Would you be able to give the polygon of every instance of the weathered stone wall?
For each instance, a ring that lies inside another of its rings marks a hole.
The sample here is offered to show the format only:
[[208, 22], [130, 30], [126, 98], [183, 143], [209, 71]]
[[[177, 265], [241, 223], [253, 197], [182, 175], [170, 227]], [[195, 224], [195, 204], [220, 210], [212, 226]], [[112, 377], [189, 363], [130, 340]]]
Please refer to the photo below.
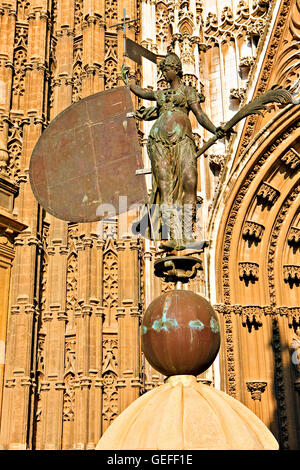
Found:
[[[0, 2], [0, 194], [0, 442], [3, 449], [93, 449], [104, 431], [118, 414], [142, 393], [160, 384], [164, 378], [150, 367], [141, 354], [139, 328], [141, 315], [152, 299], [172, 286], [161, 282], [153, 276], [156, 246], [147, 240], [118, 237], [118, 221], [106, 220], [102, 238], [96, 224], [78, 224], [63, 222], [44, 212], [33, 196], [28, 179], [28, 166], [34, 145], [49, 122], [66, 107], [88, 95], [120, 85], [120, 66], [123, 61], [122, 27], [109, 28], [122, 19], [125, 6], [127, 19], [141, 19], [127, 27], [127, 36], [155, 52], [161, 58], [170, 47], [182, 57], [185, 82], [194, 85], [206, 98], [203, 107], [216, 125], [229, 119], [242, 103], [276, 83], [288, 86], [297, 77], [297, 42], [299, 38], [299, 1], [177, 0], [7, 0]], [[198, 188], [203, 228], [201, 235], [212, 242], [203, 259], [205, 269], [188, 287], [212, 300], [218, 307], [224, 338], [219, 359], [203, 377], [247, 404], [279, 437], [283, 447], [299, 448], [300, 437], [296, 412], [300, 400], [295, 389], [300, 370], [290, 362], [290, 352], [298, 351], [299, 339], [296, 333], [299, 322], [299, 201], [296, 184], [299, 149], [297, 118], [294, 109], [274, 110], [239, 127], [237, 135], [216, 145], [200, 159]], [[127, 59], [133, 73], [143, 86], [161, 87], [165, 85], [155, 66], [144, 60], [140, 68]], [[193, 128], [199, 145], [210, 136], [193, 120]], [[145, 144], [150, 123], [143, 123], [139, 130], [141, 143]], [[144, 149], [145, 168], [150, 165]]]

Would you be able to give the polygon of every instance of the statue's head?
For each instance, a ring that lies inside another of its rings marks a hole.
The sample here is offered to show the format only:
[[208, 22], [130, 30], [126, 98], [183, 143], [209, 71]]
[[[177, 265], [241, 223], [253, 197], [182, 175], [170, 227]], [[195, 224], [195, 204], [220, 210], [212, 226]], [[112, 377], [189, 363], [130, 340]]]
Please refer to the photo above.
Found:
[[182, 66], [181, 61], [178, 55], [174, 53], [170, 53], [165, 56], [165, 57], [160, 63], [160, 68], [163, 73], [167, 70], [169, 69], [173, 69], [181, 79], [183, 74], [182, 70]]

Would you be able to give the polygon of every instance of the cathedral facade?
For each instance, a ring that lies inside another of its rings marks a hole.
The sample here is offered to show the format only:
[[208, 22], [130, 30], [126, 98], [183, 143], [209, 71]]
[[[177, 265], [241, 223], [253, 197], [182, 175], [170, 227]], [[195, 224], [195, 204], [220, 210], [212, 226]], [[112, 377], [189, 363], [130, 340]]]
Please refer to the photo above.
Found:
[[[29, 181], [29, 163], [34, 146], [49, 122], [70, 105], [89, 95], [122, 85], [120, 69], [124, 59], [122, 18], [135, 21], [127, 24], [126, 36], [158, 55], [158, 62], [171, 50], [182, 58], [184, 83], [195, 87], [202, 98], [202, 107], [216, 126], [225, 123], [246, 103], [275, 85], [289, 87], [299, 97], [300, 0], [0, 0], [0, 449], [94, 449], [100, 437], [117, 415], [142, 394], [163, 383], [164, 378], [147, 363], [141, 351], [140, 326], [143, 313], [153, 299], [173, 286], [153, 276], [158, 247], [153, 242], [120, 230], [120, 220], [106, 219], [102, 224], [65, 222], [50, 215], [36, 202]], [[201, 256], [203, 269], [186, 287], [210, 300], [218, 314], [222, 339], [221, 350], [212, 367], [198, 379], [229, 394], [246, 405], [268, 426], [279, 442], [281, 449], [300, 449], [300, 194], [299, 179], [300, 155], [299, 106], [274, 104], [261, 114], [249, 117], [235, 128], [236, 133], [212, 146], [198, 161], [198, 236], [210, 243]], [[141, 66], [126, 58], [132, 75], [144, 88], [164, 88], [166, 84], [156, 65], [144, 58]], [[143, 122], [138, 130], [145, 168], [151, 166], [145, 149], [150, 123]], [[200, 147], [210, 136], [194, 119], [192, 123], [196, 143]], [[135, 108], [148, 103], [133, 98]], [[151, 176], [146, 174], [147, 186], [151, 188]]]

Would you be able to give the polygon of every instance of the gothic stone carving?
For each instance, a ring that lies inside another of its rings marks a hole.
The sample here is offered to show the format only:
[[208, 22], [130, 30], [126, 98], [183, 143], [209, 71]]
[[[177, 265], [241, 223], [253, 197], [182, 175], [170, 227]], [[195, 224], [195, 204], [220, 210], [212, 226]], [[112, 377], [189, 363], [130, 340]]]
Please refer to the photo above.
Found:
[[264, 182], [259, 189], [257, 193], [257, 197], [258, 201], [268, 205], [273, 205], [278, 198], [280, 194], [280, 192], [269, 184], [270, 183]]
[[298, 265], [285, 265], [283, 266], [283, 270], [284, 280], [287, 281], [300, 281], [300, 266]]
[[291, 227], [289, 231], [288, 237], [288, 241], [290, 245], [295, 246], [299, 246], [300, 242], [300, 228], [296, 227]]
[[239, 262], [239, 277], [246, 280], [251, 279], [258, 280], [259, 272], [259, 267], [258, 263], [252, 262]]
[[248, 391], [251, 393], [251, 397], [254, 401], [255, 400], [261, 401], [261, 396], [264, 391], [265, 391], [267, 384], [267, 382], [255, 381], [247, 381], [246, 383]]
[[260, 306], [256, 305], [250, 305], [248, 306], [242, 306], [241, 310], [242, 314], [242, 322], [245, 327], [246, 323], [250, 324], [262, 325], [262, 317], [264, 312], [264, 308]]
[[258, 241], [261, 241], [264, 231], [264, 226], [258, 223], [251, 221], [246, 221], [244, 225], [242, 233], [244, 238], [249, 239], [254, 239]]
[[287, 166], [293, 170], [297, 169], [299, 167], [300, 163], [300, 156], [298, 152], [295, 149], [291, 148], [288, 151], [281, 156], [281, 161], [285, 163]]
[[209, 165], [214, 174], [219, 173], [223, 168], [225, 164], [225, 156], [223, 155], [210, 154], [209, 157]]
[[118, 376], [117, 372], [118, 368], [117, 358], [118, 350], [118, 343], [116, 335], [111, 335], [105, 334], [103, 337], [103, 366], [102, 370], [103, 386], [103, 406], [102, 410], [103, 424], [103, 432], [108, 427], [118, 414], [118, 391], [116, 385]]

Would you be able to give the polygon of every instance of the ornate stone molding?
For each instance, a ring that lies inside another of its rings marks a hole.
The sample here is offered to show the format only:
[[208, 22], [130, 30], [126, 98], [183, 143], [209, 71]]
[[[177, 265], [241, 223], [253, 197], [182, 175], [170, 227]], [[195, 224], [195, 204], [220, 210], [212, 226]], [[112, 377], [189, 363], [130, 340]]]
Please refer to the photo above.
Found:
[[282, 348], [281, 337], [279, 329], [277, 317], [272, 320], [272, 345], [274, 352], [275, 365], [274, 372], [274, 377], [276, 385], [275, 392], [278, 405], [279, 433], [279, 442], [282, 449], [288, 449], [289, 447], [288, 419], [287, 414], [287, 405], [285, 388], [284, 383], [284, 378], [282, 358]]
[[[214, 308], [219, 314], [224, 315], [231, 313], [236, 316], [240, 316], [242, 321], [243, 326], [250, 325], [254, 325], [261, 326], [263, 322], [263, 318], [267, 316], [273, 316], [279, 313], [279, 308], [277, 309], [274, 307], [268, 305], [264, 306], [260, 305], [245, 305], [235, 304], [231, 305], [223, 304], [214, 305]], [[287, 311], [280, 314], [285, 315], [293, 315], [292, 311], [288, 312]], [[297, 314], [294, 312], [295, 319]], [[283, 307], [287, 309], [287, 307]], [[300, 307], [299, 312], [300, 314]]]
[[224, 155], [210, 154], [209, 157], [209, 165], [212, 170], [214, 173], [219, 172], [222, 170], [225, 164], [225, 157]]
[[[283, 30], [286, 24], [286, 19], [292, 7], [293, 0], [283, 0], [272, 35], [269, 48], [268, 48], [263, 67], [261, 71], [257, 92], [256, 95], [263, 93], [267, 90], [271, 73], [278, 48], [281, 41]], [[242, 144], [240, 150], [240, 154], [242, 154], [251, 141], [256, 123], [256, 117], [251, 116], [247, 119]], [[253, 28], [248, 30], [249, 34], [257, 33], [259, 32], [254, 30], [258, 28], [256, 24]], [[257, 4], [257, 13], [262, 10]]]
[[257, 381], [247, 381], [246, 383], [248, 391], [251, 393], [251, 397], [254, 401], [255, 400], [261, 401], [261, 396], [262, 394], [265, 390], [267, 386], [267, 382]]
[[244, 224], [242, 232], [243, 237], [247, 239], [254, 239], [258, 241], [261, 241], [265, 228], [263, 225], [256, 222], [250, 221], [246, 221]]
[[261, 36], [266, 24], [266, 18], [268, 10], [268, 4], [261, 7], [254, 3], [250, 11], [247, 1], [241, 0], [238, 5], [236, 14], [235, 16], [230, 6], [225, 6], [221, 12], [220, 23], [219, 23], [217, 15], [215, 13], [209, 12], [204, 23], [204, 31], [206, 40], [213, 35], [218, 40], [223, 37], [224, 39], [224, 33], [230, 33], [231, 37], [238, 37], [242, 35], [246, 32], [251, 35]]
[[231, 90], [230, 88], [230, 93], [229, 97], [231, 101], [238, 101], [240, 104], [243, 100], [246, 92], [246, 89], [244, 88], [237, 88], [239, 89], [232, 88]]
[[228, 389], [228, 393], [236, 399], [238, 391], [237, 372], [235, 360], [235, 347], [234, 343], [233, 332], [232, 311], [231, 306], [224, 304], [217, 304], [213, 306], [217, 313], [224, 315], [224, 339], [225, 345], [226, 363], [227, 379]]
[[245, 261], [246, 262], [240, 262], [238, 263], [239, 273], [239, 277], [244, 279], [247, 280], [251, 279], [258, 280], [259, 276], [259, 267], [258, 263]]
[[248, 323], [251, 324], [255, 324], [261, 326], [262, 324], [262, 319], [264, 312], [264, 307], [256, 305], [251, 305], [249, 306], [242, 306], [241, 309], [242, 319], [242, 323], [244, 326]]
[[287, 281], [291, 281], [289, 280], [296, 281], [300, 281], [300, 265], [284, 265], [283, 268], [283, 272], [284, 280]]
[[[298, 130], [300, 124], [299, 122], [285, 131], [283, 135], [278, 138], [275, 142], [261, 157], [248, 176], [238, 193], [235, 200], [228, 218], [228, 220], [224, 236], [224, 247], [222, 267], [223, 277], [224, 302], [230, 304], [230, 293], [229, 270], [229, 263], [232, 238], [232, 234], [235, 224], [238, 212], [242, 202], [247, 193], [249, 186], [256, 176], [260, 169], [270, 156], [273, 151], [273, 147], [275, 148], [289, 137], [291, 133]], [[274, 237], [278, 237], [280, 226], [273, 231], [273, 241], [271, 241], [271, 250], [275, 253], [274, 247], [276, 244]], [[274, 274], [272, 269], [269, 267], [269, 282], [273, 283]], [[291, 203], [290, 197], [289, 200], [285, 202], [283, 211], [284, 210], [285, 212]], [[297, 196], [298, 190], [291, 195], [292, 200]], [[273, 290], [271, 286], [271, 297], [273, 294], [274, 288]], [[274, 256], [272, 252], [272, 259]], [[270, 258], [269, 260], [269, 264], [270, 266]]]
[[299, 167], [300, 163], [300, 156], [298, 152], [295, 149], [291, 148], [289, 150], [280, 157], [281, 161], [285, 163], [287, 166], [293, 170], [294, 170]]
[[273, 205], [278, 198], [280, 194], [278, 190], [268, 183], [267, 182], [263, 182], [259, 189], [257, 193], [257, 196], [258, 202], [262, 202], [268, 205]]
[[286, 316], [288, 319], [288, 323], [289, 327], [291, 327], [295, 324], [296, 324], [300, 325], [300, 308], [299, 306], [295, 307], [290, 307], [280, 306], [275, 309], [278, 314], [282, 316]]
[[288, 242], [289, 244], [294, 246], [298, 246], [300, 242], [300, 228], [292, 226], [289, 231], [288, 236]]

